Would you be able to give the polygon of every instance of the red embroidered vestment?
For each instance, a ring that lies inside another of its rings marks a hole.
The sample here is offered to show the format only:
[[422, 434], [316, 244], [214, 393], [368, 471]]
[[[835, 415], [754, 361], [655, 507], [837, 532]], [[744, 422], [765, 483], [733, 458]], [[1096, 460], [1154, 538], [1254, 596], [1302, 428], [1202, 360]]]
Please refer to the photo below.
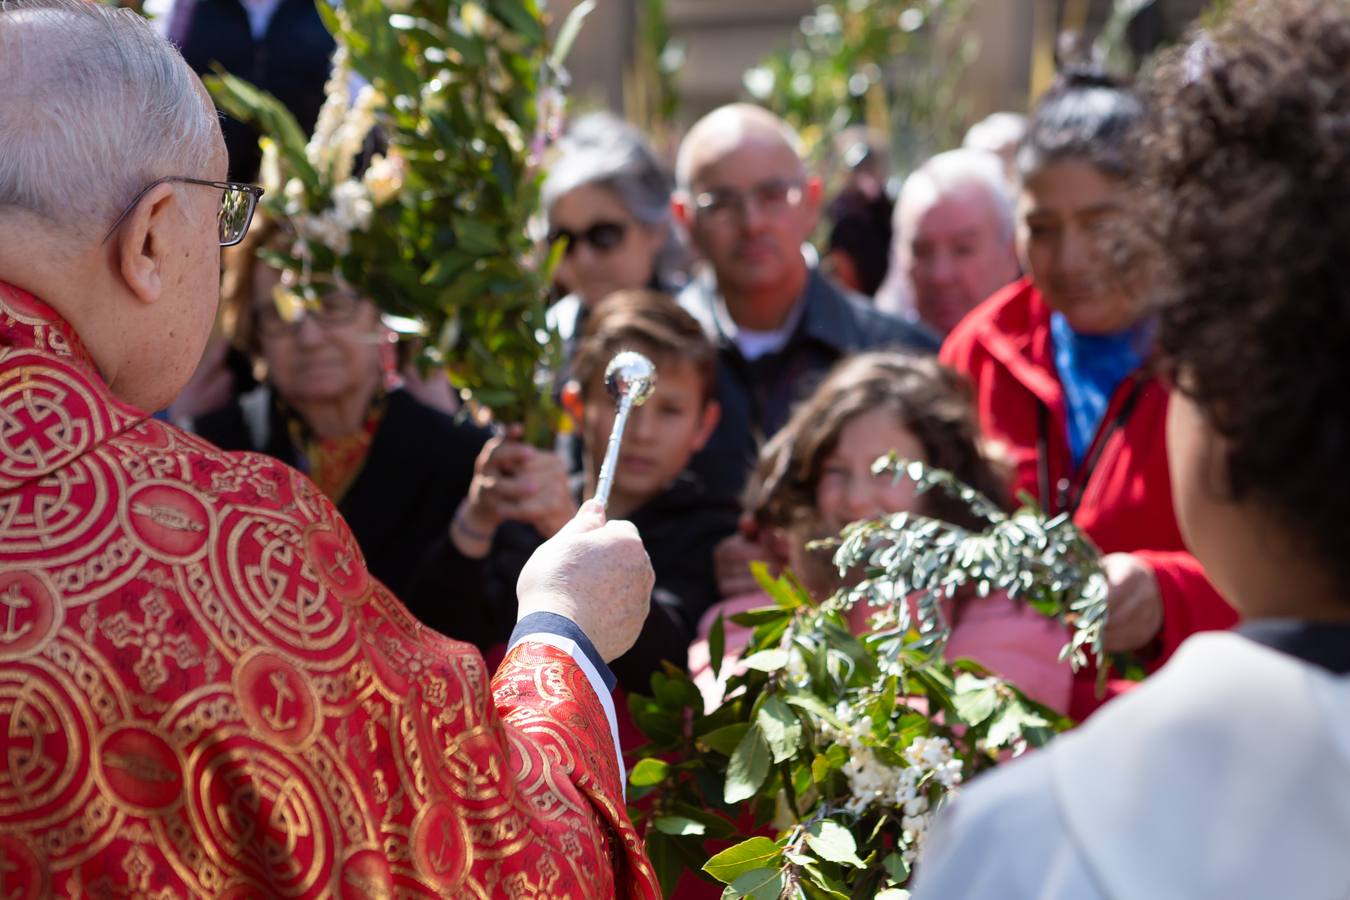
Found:
[[113, 399], [72, 330], [51, 309], [21, 291], [0, 283], [0, 856], [0, 898], [66, 895], [161, 897], [489, 897], [656, 896], [655, 878], [626, 814], [609, 728], [595, 693], [571, 656], [546, 645], [524, 643], [491, 679], [475, 649], [425, 629], [367, 571], [350, 533], [330, 502], [302, 475], [262, 455], [226, 453]]

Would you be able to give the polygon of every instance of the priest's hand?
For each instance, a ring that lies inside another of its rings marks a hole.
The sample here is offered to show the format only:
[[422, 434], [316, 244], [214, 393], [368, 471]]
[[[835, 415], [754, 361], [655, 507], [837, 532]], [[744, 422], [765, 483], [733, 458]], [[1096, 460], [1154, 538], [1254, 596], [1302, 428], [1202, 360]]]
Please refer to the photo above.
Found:
[[1163, 608], [1159, 586], [1151, 567], [1136, 556], [1128, 553], [1113, 553], [1104, 557], [1102, 562], [1108, 584], [1107, 595], [1108, 614], [1103, 637], [1103, 648], [1109, 653], [1137, 651], [1148, 644], [1162, 630]]
[[654, 576], [648, 556], [635, 527], [627, 521], [607, 522], [603, 508], [595, 501], [588, 501], [558, 533], [538, 548], [522, 570], [517, 586], [519, 618], [535, 612], [549, 612], [564, 616], [580, 627], [607, 663], [620, 656], [634, 645], [650, 609]]

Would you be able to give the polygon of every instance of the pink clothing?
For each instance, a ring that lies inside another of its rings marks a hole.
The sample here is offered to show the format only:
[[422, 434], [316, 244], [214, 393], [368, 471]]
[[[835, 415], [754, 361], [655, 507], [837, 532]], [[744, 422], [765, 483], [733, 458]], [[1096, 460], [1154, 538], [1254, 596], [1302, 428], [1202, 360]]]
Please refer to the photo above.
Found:
[[[982, 599], [974, 599], [963, 602], [944, 655], [948, 660], [970, 658], [1015, 685], [1029, 697], [1059, 712], [1068, 711], [1073, 675], [1067, 662], [1059, 662], [1058, 655], [1069, 637], [1064, 627], [1023, 604], [1014, 602], [1001, 592]], [[734, 664], [750, 638], [752, 629], [732, 623], [729, 617], [745, 611], [772, 606], [772, 600], [762, 593], [735, 597], [712, 606], [700, 620], [697, 638], [688, 653], [689, 672], [702, 693], [708, 712], [720, 705], [727, 680], [740, 669]], [[724, 659], [720, 677], [713, 677], [707, 636], [719, 613], [726, 617]], [[850, 624], [854, 634], [865, 634], [871, 610], [861, 603], [850, 612]], [[948, 604], [943, 610], [951, 622], [952, 604]]]

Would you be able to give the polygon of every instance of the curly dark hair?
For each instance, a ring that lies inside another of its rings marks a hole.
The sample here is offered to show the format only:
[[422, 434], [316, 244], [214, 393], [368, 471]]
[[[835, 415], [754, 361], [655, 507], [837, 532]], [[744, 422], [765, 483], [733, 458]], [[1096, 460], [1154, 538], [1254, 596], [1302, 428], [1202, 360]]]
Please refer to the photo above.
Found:
[[1141, 145], [1141, 184], [1146, 224], [1161, 250], [1159, 347], [1180, 386], [1227, 442], [1225, 486], [1235, 501], [1251, 500], [1273, 515], [1339, 576], [1350, 576], [1350, 556], [1343, 547], [1345, 511], [1350, 508], [1350, 479], [1344, 474], [1350, 451], [1350, 138], [1350, 6], [1342, 0], [1252, 0], [1160, 61], [1147, 86], [1151, 115]]
[[[816, 492], [824, 462], [837, 445], [844, 427], [853, 418], [876, 409], [893, 410], [900, 424], [921, 443], [930, 466], [946, 469], [999, 504], [1008, 494], [1006, 474], [985, 454], [967, 379], [931, 358], [893, 352], [873, 352], [856, 355], [837, 365], [806, 402], [796, 409], [789, 422], [763, 447], [743, 504], [761, 526], [788, 528], [814, 515]], [[984, 527], [962, 503], [936, 491], [924, 497], [924, 513], [966, 527]]]

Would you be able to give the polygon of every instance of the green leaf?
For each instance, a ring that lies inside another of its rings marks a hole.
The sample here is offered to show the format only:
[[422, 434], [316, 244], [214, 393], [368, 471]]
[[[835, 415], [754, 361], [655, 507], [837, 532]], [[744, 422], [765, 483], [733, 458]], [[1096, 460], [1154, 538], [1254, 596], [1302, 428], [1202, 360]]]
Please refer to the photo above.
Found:
[[707, 832], [707, 827], [702, 823], [686, 817], [678, 816], [663, 816], [653, 820], [653, 826], [663, 833], [674, 836], [703, 835]]
[[668, 775], [670, 767], [667, 763], [661, 760], [648, 758], [638, 762], [629, 775], [630, 784], [640, 787], [652, 786], [664, 781]]
[[459, 247], [463, 252], [472, 256], [488, 256], [498, 251], [501, 246], [494, 229], [489, 225], [475, 218], [464, 216], [453, 220], [452, 225], [458, 240]]
[[791, 776], [792, 788], [796, 797], [800, 797], [810, 790], [813, 782], [813, 776], [812, 767], [804, 762], [802, 762], [793, 767]]
[[840, 824], [830, 819], [825, 819], [814, 824], [807, 830], [806, 842], [821, 858], [833, 862], [863, 868], [864, 864], [856, 855], [857, 848], [855, 840], [851, 832]]
[[749, 727], [749, 723], [741, 722], [725, 726], [714, 730], [700, 737], [699, 740], [715, 751], [725, 756], [730, 757], [744, 738]]
[[722, 897], [741, 898], [748, 900], [778, 900], [783, 890], [783, 876], [781, 870], [769, 868], [759, 868], [743, 874], [732, 882], [728, 891]]
[[708, 641], [708, 647], [710, 658], [710, 665], [712, 673], [715, 678], [719, 677], [725, 653], [725, 624], [724, 617], [720, 611], [709, 632]]
[[[727, 839], [736, 834], [736, 827], [724, 818], [706, 809], [698, 808], [688, 803], [680, 802], [675, 802], [670, 805], [669, 810], [671, 814], [691, 820], [704, 826], [705, 830], [704, 834], [709, 838], [722, 839]], [[694, 868], [701, 868], [702, 859]]]
[[802, 733], [801, 723], [788, 705], [779, 696], [771, 695], [765, 699], [756, 719], [773, 754], [774, 763], [784, 762], [794, 757], [797, 753]]
[[752, 725], [730, 758], [724, 790], [724, 801], [729, 804], [738, 803], [753, 796], [763, 783], [770, 769], [770, 750], [758, 725]]
[[645, 842], [647, 853], [655, 871], [664, 896], [671, 896], [684, 871], [684, 865], [677, 850], [677, 845], [674, 839], [659, 831], [648, 832]]
[[831, 772], [836, 771], [835, 767], [831, 764], [829, 758], [822, 754], [817, 754], [814, 758], [811, 765], [811, 772], [813, 781], [817, 783], [824, 782]]
[[843, 730], [844, 726], [842, 722], [829, 707], [816, 697], [808, 694], [794, 694], [786, 697], [786, 702], [824, 721], [839, 730]]
[[586, 18], [596, 8], [596, 0], [584, 0], [573, 8], [559, 29], [553, 51], [550, 57], [549, 64], [555, 69], [561, 68], [566, 60]]
[[653, 699], [637, 694], [629, 694], [629, 708], [635, 724], [649, 738], [658, 743], [671, 743], [682, 737], [683, 721], [680, 715], [665, 709]]
[[654, 672], [649, 681], [656, 700], [667, 710], [677, 710], [682, 713], [686, 708], [703, 709], [703, 703], [701, 695], [686, 673], [675, 668], [673, 674]]
[[894, 883], [903, 883], [909, 878], [910, 872], [909, 866], [905, 861], [900, 853], [892, 852], [882, 859], [882, 866]]
[[489, 8], [491, 13], [510, 29], [520, 34], [531, 44], [542, 42], [544, 36], [542, 27], [538, 18], [522, 0], [490, 0]]
[[768, 607], [749, 610], [735, 614], [730, 617], [731, 622], [738, 625], [755, 628], [771, 623], [785, 622], [792, 617], [790, 613], [776, 607]]
[[703, 867], [703, 871], [725, 884], [732, 884], [737, 878], [756, 869], [771, 867], [775, 865], [781, 857], [782, 851], [776, 843], [759, 835], [714, 855]]
[[788, 654], [785, 650], [774, 649], [761, 651], [745, 658], [742, 663], [746, 668], [766, 672], [772, 672], [777, 671], [785, 667], [788, 661]]
[[968, 674], [963, 674], [957, 678], [952, 703], [962, 720], [972, 726], [978, 726], [989, 718], [998, 706], [998, 698], [991, 679], [987, 679]]
[[751, 572], [762, 588], [781, 610], [792, 610], [809, 605], [811, 601], [809, 593], [805, 589], [790, 573], [786, 572], [777, 578], [772, 577], [765, 562], [756, 561], [751, 564]]

